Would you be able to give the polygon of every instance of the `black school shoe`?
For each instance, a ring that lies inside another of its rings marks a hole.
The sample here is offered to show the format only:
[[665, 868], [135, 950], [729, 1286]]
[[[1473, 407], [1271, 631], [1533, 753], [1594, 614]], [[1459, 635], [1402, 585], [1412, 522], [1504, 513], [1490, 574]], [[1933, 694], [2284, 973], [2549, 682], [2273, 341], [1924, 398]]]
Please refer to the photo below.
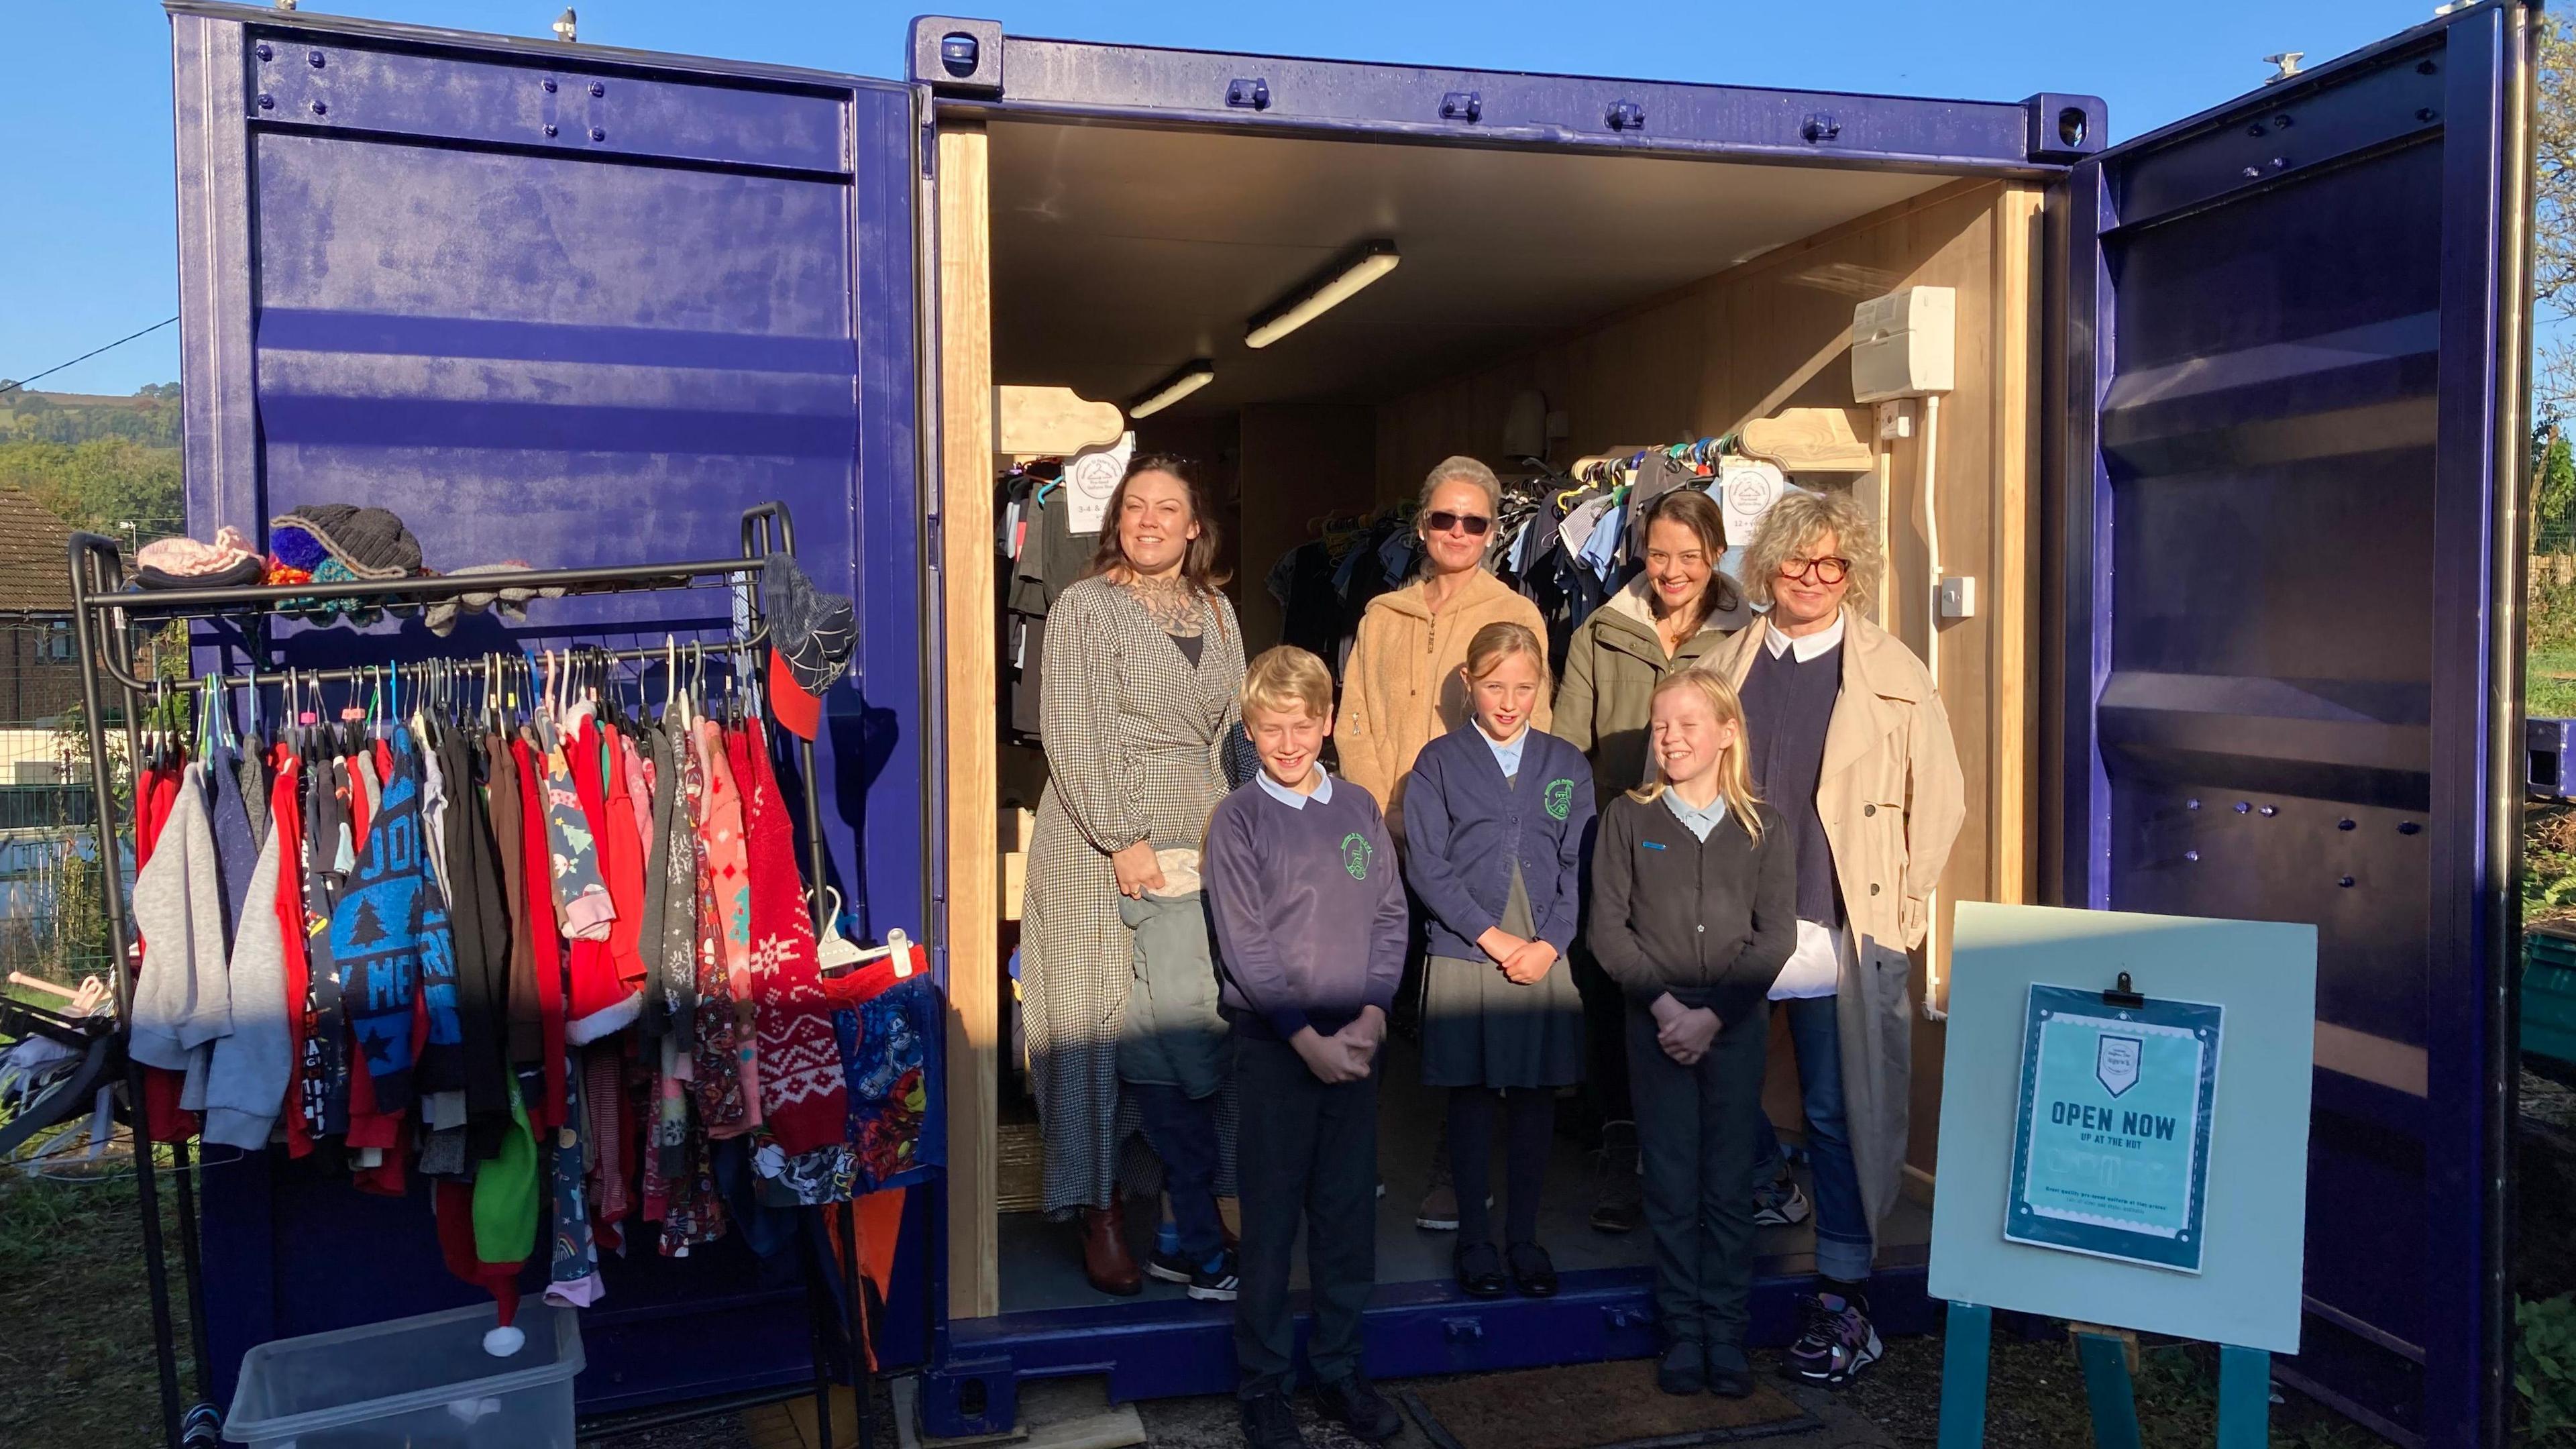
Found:
[[1353, 1436], [1374, 1445], [1392, 1438], [1402, 1431], [1404, 1421], [1400, 1412], [1371, 1386], [1363, 1374], [1355, 1372], [1346, 1378], [1317, 1386], [1316, 1396], [1323, 1413], [1344, 1425]]
[[1659, 1390], [1669, 1395], [1690, 1396], [1704, 1392], [1707, 1386], [1706, 1357], [1703, 1345], [1695, 1340], [1675, 1341], [1668, 1347], [1656, 1368], [1656, 1383]]
[[1285, 1394], [1273, 1392], [1242, 1401], [1240, 1408], [1242, 1430], [1248, 1449], [1306, 1449], [1306, 1441], [1298, 1425], [1293, 1408]]
[[1742, 1347], [1730, 1344], [1709, 1345], [1705, 1355], [1708, 1392], [1725, 1397], [1739, 1399], [1750, 1397], [1754, 1391], [1755, 1385], [1750, 1363]]
[[1510, 1291], [1500, 1256], [1490, 1242], [1460, 1243], [1453, 1255], [1453, 1268], [1459, 1288], [1470, 1297], [1488, 1299], [1503, 1297]]
[[1537, 1298], [1554, 1297], [1559, 1289], [1559, 1279], [1550, 1257], [1543, 1247], [1534, 1242], [1511, 1244], [1506, 1255], [1513, 1284], [1522, 1296]]

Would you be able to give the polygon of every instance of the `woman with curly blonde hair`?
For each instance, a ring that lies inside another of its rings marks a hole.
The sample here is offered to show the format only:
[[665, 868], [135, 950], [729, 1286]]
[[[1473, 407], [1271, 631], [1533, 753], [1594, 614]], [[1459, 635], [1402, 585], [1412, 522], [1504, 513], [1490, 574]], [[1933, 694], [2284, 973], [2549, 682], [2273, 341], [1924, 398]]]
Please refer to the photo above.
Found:
[[[1875, 1228], [1896, 1201], [1907, 1139], [1911, 1056], [1910, 954], [1928, 940], [1931, 901], [1964, 816], [1964, 782], [1946, 716], [1923, 661], [1869, 618], [1867, 606], [1881, 582], [1885, 559], [1869, 518], [1848, 494], [1792, 492], [1773, 507], [1748, 545], [1741, 573], [1750, 599], [1768, 609], [1767, 622], [1731, 637], [1708, 661], [1737, 687], [1745, 711], [1753, 787], [1779, 811], [1795, 841], [1798, 944], [1769, 992], [1787, 1014], [1800, 1080], [1813, 1182], [1817, 1269], [1823, 1282], [1789, 1362], [1804, 1378], [1834, 1386], [1851, 1380], [1881, 1354], [1862, 1289], [1872, 1267]], [[1755, 1220], [1793, 1223], [1808, 1213], [1773, 1137], [1765, 1133]]]

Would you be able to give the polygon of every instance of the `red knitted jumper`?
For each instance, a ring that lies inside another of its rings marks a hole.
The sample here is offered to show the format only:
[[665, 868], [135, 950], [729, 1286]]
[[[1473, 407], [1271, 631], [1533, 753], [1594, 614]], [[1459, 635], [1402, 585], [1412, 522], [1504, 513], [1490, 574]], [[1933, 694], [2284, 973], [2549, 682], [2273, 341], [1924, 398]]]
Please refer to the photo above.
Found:
[[752, 965], [757, 1006], [762, 1109], [780, 1147], [793, 1156], [846, 1140], [846, 1087], [829, 1002], [820, 990], [814, 928], [804, 900], [790, 826], [764, 741], [753, 729], [728, 734], [727, 751], [743, 790], [751, 884]]

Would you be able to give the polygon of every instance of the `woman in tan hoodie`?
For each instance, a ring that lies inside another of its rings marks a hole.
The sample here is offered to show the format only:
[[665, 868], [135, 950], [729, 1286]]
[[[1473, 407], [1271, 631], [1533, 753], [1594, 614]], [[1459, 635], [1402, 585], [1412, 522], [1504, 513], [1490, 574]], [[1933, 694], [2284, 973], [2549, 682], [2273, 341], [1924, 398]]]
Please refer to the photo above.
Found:
[[[1489, 622], [1519, 622], [1545, 638], [1545, 626], [1534, 604], [1498, 581], [1486, 567], [1500, 506], [1501, 486], [1491, 469], [1471, 457], [1453, 456], [1436, 465], [1424, 483], [1415, 525], [1426, 552], [1417, 580], [1368, 604], [1348, 660], [1334, 734], [1343, 778], [1369, 792], [1380, 805], [1401, 849], [1401, 785], [1422, 746], [1468, 718], [1469, 708], [1460, 674], [1471, 637]], [[1551, 705], [1542, 698], [1530, 723], [1542, 732], [1551, 726]]]
[[[1364, 789], [1380, 803], [1398, 851], [1405, 847], [1401, 795], [1417, 756], [1424, 746], [1471, 717], [1462, 671], [1471, 639], [1485, 624], [1515, 622], [1545, 639], [1545, 625], [1534, 604], [1501, 583], [1486, 566], [1495, 538], [1502, 486], [1490, 468], [1473, 458], [1452, 455], [1433, 468], [1424, 482], [1414, 526], [1426, 549], [1419, 577], [1405, 587], [1372, 600], [1364, 614], [1345, 670], [1342, 699], [1333, 730], [1343, 779]], [[1460, 1226], [1444, 1125], [1434, 1153], [1430, 1185], [1416, 1214], [1418, 1227], [1452, 1232]], [[1528, 725], [1544, 733], [1552, 724], [1552, 705], [1542, 691]], [[1419, 950], [1410, 955], [1401, 1000], [1410, 1002], [1419, 988]]]

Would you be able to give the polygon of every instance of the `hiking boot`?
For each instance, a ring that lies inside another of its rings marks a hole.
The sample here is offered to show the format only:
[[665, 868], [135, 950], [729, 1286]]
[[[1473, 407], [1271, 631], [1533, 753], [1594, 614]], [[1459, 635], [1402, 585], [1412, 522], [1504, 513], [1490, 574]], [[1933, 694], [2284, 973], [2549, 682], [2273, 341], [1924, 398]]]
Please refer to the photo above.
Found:
[[1776, 1182], [1757, 1189], [1754, 1222], [1757, 1227], [1794, 1225], [1807, 1219], [1811, 1212], [1811, 1204], [1798, 1183], [1792, 1178], [1784, 1177]]
[[1372, 1387], [1364, 1375], [1356, 1372], [1343, 1379], [1319, 1385], [1316, 1394], [1319, 1406], [1327, 1416], [1340, 1422], [1357, 1438], [1373, 1444], [1395, 1437], [1403, 1428], [1404, 1420], [1399, 1411]]
[[1850, 1382], [1883, 1356], [1883, 1346], [1870, 1321], [1865, 1300], [1822, 1293], [1806, 1301], [1804, 1331], [1788, 1353], [1788, 1364], [1799, 1376], [1809, 1381], [1835, 1388]]
[[[1460, 1225], [1458, 1201], [1453, 1181], [1449, 1143], [1444, 1125], [1435, 1144], [1429, 1186], [1417, 1209], [1416, 1224], [1418, 1228], [1435, 1231], [1457, 1231]], [[1486, 1205], [1491, 1206], [1490, 1193]]]
[[1306, 1441], [1298, 1425], [1293, 1408], [1285, 1394], [1274, 1392], [1243, 1400], [1240, 1411], [1243, 1434], [1248, 1449], [1306, 1449]]
[[1635, 1230], [1642, 1222], [1641, 1160], [1634, 1121], [1616, 1120], [1603, 1124], [1601, 1147], [1596, 1151], [1595, 1204], [1590, 1216], [1591, 1227], [1604, 1233], [1623, 1234]]
[[1703, 1345], [1695, 1340], [1675, 1341], [1667, 1348], [1656, 1369], [1656, 1385], [1663, 1393], [1678, 1396], [1691, 1396], [1704, 1392], [1707, 1384], [1706, 1359]]

